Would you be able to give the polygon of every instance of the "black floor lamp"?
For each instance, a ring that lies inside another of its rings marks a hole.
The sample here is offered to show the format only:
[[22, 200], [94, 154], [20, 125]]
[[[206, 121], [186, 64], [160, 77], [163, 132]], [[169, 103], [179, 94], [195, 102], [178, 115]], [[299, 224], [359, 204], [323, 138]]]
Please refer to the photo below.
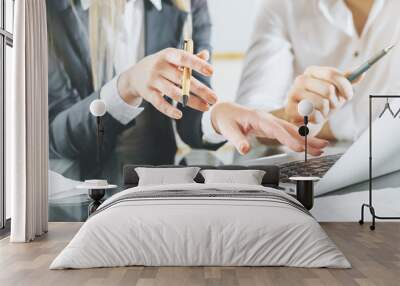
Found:
[[97, 162], [101, 167], [102, 159], [102, 147], [104, 131], [104, 128], [102, 124], [102, 117], [105, 115], [106, 111], [106, 105], [104, 101], [100, 99], [97, 99], [92, 101], [90, 105], [90, 111], [92, 115], [96, 117], [96, 132], [97, 150], [96, 154], [97, 158]]
[[375, 230], [375, 219], [388, 220], [399, 220], [400, 217], [392, 217], [378, 216], [373, 205], [372, 188], [373, 173], [372, 164], [372, 159], [373, 161], [372, 154], [372, 104], [373, 100], [378, 98], [381, 99], [386, 99], [386, 103], [384, 108], [379, 117], [382, 117], [388, 111], [394, 119], [396, 118], [399, 113], [399, 111], [395, 113], [393, 111], [390, 107], [389, 98], [400, 98], [400, 95], [370, 95], [369, 98], [369, 200], [368, 204], [366, 203], [362, 204], [361, 209], [361, 218], [358, 222], [362, 225], [364, 222], [364, 209], [365, 207], [369, 208], [372, 218], [372, 225], [370, 225], [370, 229]]
[[[84, 184], [77, 186], [79, 188], [88, 189], [88, 194], [92, 201], [88, 208], [88, 216], [95, 212], [102, 202], [103, 197], [104, 197], [107, 189], [113, 189], [117, 187], [116, 185], [109, 185], [107, 180], [97, 180], [85, 180]], [[100, 99], [95, 99], [90, 105], [90, 113], [96, 117], [96, 128], [97, 162], [102, 170], [103, 157], [102, 159], [102, 148], [104, 132], [105, 132], [104, 127], [102, 123], [102, 118], [105, 114], [107, 110], [106, 105], [104, 101]]]

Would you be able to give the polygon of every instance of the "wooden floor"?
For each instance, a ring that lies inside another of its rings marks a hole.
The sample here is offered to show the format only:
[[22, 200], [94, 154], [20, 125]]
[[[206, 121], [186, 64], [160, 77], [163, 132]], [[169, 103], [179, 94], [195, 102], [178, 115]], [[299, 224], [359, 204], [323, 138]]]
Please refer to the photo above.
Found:
[[73, 236], [82, 224], [78, 223], [51, 223], [49, 234], [30, 244], [10, 244], [7, 238], [0, 241], [0, 286], [35, 285], [69, 286], [80, 285], [138, 285], [142, 286], [163, 285], [171, 286], [188, 285], [241, 285], [245, 286], [278, 285], [350, 285], [400, 285], [400, 223], [387, 223], [379, 222], [375, 232], [371, 232], [367, 225], [361, 226], [355, 223], [326, 223], [322, 225], [329, 235], [352, 263], [353, 268], [348, 270], [328, 269], [308, 269], [277, 267], [135, 267], [102, 269], [50, 271], [48, 267], [51, 262]]

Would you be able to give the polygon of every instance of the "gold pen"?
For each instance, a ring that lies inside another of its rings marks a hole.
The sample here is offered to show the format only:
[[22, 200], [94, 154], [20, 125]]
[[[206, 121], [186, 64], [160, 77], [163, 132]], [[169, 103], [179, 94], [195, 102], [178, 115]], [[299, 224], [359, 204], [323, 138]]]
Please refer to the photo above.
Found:
[[[192, 71], [191, 68], [184, 67], [183, 69], [182, 86], [182, 103], [183, 107], [186, 107], [189, 99], [190, 93], [190, 87]], [[184, 44], [183, 49], [187, 52], [193, 54], [194, 48], [193, 41], [190, 39], [186, 39], [185, 41], [184, 39]]]

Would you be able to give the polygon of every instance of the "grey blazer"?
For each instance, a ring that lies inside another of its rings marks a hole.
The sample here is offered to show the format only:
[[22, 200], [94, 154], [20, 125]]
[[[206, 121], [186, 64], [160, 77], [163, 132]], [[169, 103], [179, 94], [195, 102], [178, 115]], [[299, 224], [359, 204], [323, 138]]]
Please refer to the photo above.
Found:
[[[120, 182], [123, 164], [173, 164], [177, 148], [171, 120], [146, 102], [142, 103], [146, 110], [131, 123], [125, 126], [121, 124], [108, 114], [103, 117], [105, 132], [102, 155], [105, 168], [100, 168], [96, 162], [96, 126], [95, 119], [89, 112], [89, 105], [98, 95], [92, 88], [90, 57], [87, 35], [78, 23], [78, 19], [87, 27], [88, 13], [80, 7], [80, 1], [75, 1], [75, 10], [71, 7], [70, 0], [47, 0], [49, 47], [49, 128], [50, 158], [66, 158], [79, 161], [81, 169], [81, 179], [103, 175], [116, 183]], [[163, 1], [163, 9], [159, 12], [149, 1], [145, 0], [145, 55], [152, 54], [168, 47], [180, 47], [182, 40], [181, 32], [186, 14], [180, 11], [168, 0]], [[183, 113], [183, 118], [176, 121], [177, 131], [184, 142], [195, 148], [217, 149], [220, 145], [205, 144], [202, 139], [201, 122], [201, 112], [188, 108], [179, 107]], [[194, 25], [193, 32], [196, 52], [203, 49], [211, 50], [210, 43], [211, 24], [206, 0], [192, 0], [192, 5]], [[209, 80], [195, 73], [194, 75], [209, 86]]]

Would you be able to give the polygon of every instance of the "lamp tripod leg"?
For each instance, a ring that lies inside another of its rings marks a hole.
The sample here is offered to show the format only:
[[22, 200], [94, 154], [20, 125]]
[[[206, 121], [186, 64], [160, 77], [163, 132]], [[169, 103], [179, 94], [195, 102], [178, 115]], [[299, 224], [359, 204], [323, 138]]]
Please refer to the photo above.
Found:
[[361, 207], [361, 219], [359, 220], [359, 224], [362, 225], [364, 224], [364, 207], [367, 205], [363, 204]]
[[375, 230], [375, 221], [376, 217], [374, 208], [372, 206], [368, 207], [370, 208], [370, 212], [372, 216], [372, 225], [370, 226], [370, 230]]

